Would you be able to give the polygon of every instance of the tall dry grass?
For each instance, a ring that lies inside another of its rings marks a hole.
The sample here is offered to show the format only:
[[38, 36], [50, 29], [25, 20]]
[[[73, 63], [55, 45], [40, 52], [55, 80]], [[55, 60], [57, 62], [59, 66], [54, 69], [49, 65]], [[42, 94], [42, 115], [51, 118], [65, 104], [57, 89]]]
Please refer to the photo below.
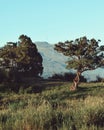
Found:
[[0, 130], [103, 130], [104, 128], [104, 98], [103, 94], [104, 90], [103, 86], [96, 84], [97, 85], [93, 84], [89, 83], [91, 84], [83, 84], [81, 85], [79, 90], [74, 92], [67, 91], [69, 90], [69, 86], [66, 84], [61, 85], [63, 86], [58, 86], [54, 88], [52, 87], [47, 89], [40, 93], [34, 94], [30, 94], [24, 93], [26, 94], [17, 94], [13, 93], [2, 95], [0, 115]]

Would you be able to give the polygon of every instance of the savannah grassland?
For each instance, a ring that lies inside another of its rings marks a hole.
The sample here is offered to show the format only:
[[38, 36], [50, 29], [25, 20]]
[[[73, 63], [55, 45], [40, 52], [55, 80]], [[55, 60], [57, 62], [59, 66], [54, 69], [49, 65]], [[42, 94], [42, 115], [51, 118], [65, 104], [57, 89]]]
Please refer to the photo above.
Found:
[[69, 87], [72, 84], [68, 82], [56, 81], [43, 81], [31, 82], [29, 85], [27, 80], [26, 82], [28, 83], [21, 83], [21, 88], [19, 83], [10, 83], [0, 84], [0, 130], [104, 130], [104, 84], [103, 82], [97, 83], [82, 83], [79, 85], [79, 89], [73, 92], [70, 92]]

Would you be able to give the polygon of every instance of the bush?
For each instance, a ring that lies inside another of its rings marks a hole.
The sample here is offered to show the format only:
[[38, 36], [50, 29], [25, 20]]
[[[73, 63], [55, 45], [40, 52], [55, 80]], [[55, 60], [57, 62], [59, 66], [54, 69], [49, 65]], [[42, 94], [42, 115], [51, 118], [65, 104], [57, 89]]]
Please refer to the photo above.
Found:
[[7, 78], [7, 74], [4, 70], [0, 69], [0, 82], [2, 82], [6, 80]]
[[[70, 81], [72, 82], [76, 75], [75, 73], [65, 73], [63, 74], [55, 74], [51, 77], [48, 78], [52, 80], [57, 80]], [[80, 82], [86, 82], [87, 80], [83, 77], [85, 76], [80, 76]]]
[[99, 76], [97, 76], [96, 82], [104, 82], [104, 78], [103, 78]]

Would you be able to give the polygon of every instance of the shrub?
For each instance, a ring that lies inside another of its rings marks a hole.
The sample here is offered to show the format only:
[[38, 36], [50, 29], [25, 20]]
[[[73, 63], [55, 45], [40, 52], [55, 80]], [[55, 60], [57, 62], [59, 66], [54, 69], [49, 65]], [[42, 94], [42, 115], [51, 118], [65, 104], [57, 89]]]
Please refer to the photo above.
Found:
[[[70, 81], [72, 82], [76, 75], [77, 74], [71, 73], [66, 73], [62, 74], [55, 74], [51, 77], [48, 78], [52, 80], [57, 80]], [[87, 80], [83, 77], [85, 76], [80, 76], [80, 81], [82, 82], [86, 82]]]

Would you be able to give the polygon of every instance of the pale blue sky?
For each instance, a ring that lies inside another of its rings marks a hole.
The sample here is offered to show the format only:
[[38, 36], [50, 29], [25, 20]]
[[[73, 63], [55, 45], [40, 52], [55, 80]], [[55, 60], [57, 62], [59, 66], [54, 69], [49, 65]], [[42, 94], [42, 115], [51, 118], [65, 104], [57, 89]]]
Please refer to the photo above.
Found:
[[22, 34], [25, 34], [29, 36], [34, 42], [37, 41], [46, 41], [50, 43], [57, 43], [58, 41], [73, 40], [76, 38], [83, 36], [87, 36], [88, 38], [92, 38], [101, 39], [103, 45], [104, 41], [104, 0], [0, 0], [0, 46], [4, 45], [6, 42], [10, 41], [14, 41], [14, 42], [18, 41], [18, 37]]

